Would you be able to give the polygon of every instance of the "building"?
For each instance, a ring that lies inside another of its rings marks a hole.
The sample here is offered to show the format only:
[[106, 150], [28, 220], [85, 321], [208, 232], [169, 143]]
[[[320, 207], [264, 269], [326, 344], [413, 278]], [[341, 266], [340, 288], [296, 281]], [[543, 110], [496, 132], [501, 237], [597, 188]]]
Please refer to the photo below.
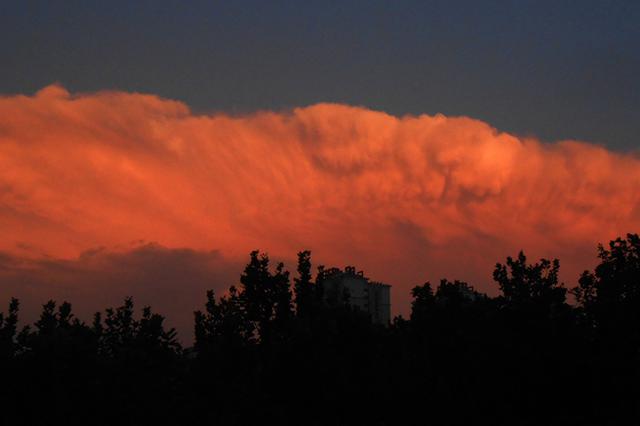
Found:
[[365, 277], [362, 271], [356, 272], [354, 267], [347, 266], [344, 271], [337, 268], [332, 268], [324, 271], [322, 283], [324, 288], [325, 298], [329, 301], [335, 303], [346, 303], [370, 315], [372, 322], [380, 324], [389, 325], [391, 318], [390, 285], [378, 282], [374, 282]]

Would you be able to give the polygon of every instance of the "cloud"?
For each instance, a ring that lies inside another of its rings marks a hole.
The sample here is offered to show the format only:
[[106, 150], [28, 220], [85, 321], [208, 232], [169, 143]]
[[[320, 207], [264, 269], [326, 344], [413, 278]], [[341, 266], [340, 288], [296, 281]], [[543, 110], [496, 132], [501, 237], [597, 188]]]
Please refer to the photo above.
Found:
[[392, 283], [396, 312], [407, 312], [409, 287], [428, 279], [444, 277], [467, 279], [483, 290], [495, 289], [489, 281], [493, 263], [523, 248], [532, 257], [560, 257], [566, 280], [573, 282], [580, 270], [594, 265], [596, 244], [628, 232], [637, 232], [640, 221], [640, 159], [574, 140], [547, 144], [501, 132], [481, 121], [465, 117], [421, 116], [397, 117], [363, 108], [333, 104], [319, 104], [283, 112], [265, 111], [243, 116], [193, 114], [186, 105], [151, 95], [117, 92], [73, 94], [54, 84], [31, 96], [0, 97], [0, 249], [14, 258], [87, 261], [81, 254], [94, 246], [126, 251], [133, 240], [156, 241], [168, 250], [185, 247], [196, 253], [216, 251], [240, 266], [251, 249], [260, 248], [281, 259], [292, 260], [298, 250], [310, 248], [316, 261], [331, 265], [355, 264], [374, 278]]
[[10, 297], [18, 297], [21, 302], [21, 318], [25, 323], [32, 322], [38, 317], [42, 306], [47, 300], [70, 301], [77, 316], [83, 320], [90, 321], [94, 312], [101, 311], [110, 306], [120, 306], [125, 296], [132, 296], [139, 311], [144, 305], [151, 305], [155, 311], [166, 315], [168, 324], [177, 328], [185, 341], [191, 338], [193, 330], [193, 311], [204, 304], [206, 291], [213, 288], [218, 295], [224, 294], [230, 284], [237, 282], [237, 273], [241, 266], [225, 259], [216, 251], [205, 252], [188, 249], [171, 249], [152, 243], [138, 243], [125, 250], [110, 250], [98, 248], [83, 252], [76, 259], [30, 259], [0, 252], [0, 300], [8, 301]]

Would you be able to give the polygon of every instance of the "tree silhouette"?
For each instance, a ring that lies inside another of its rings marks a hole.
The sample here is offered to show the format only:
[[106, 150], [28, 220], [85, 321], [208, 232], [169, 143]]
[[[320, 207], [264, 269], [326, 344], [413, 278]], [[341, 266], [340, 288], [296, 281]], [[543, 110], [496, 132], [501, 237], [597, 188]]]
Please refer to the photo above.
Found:
[[104, 327], [101, 322], [101, 317], [98, 313], [94, 318], [93, 330], [100, 332], [100, 350], [103, 355], [111, 358], [126, 357], [134, 354], [146, 356], [150, 354], [162, 354], [169, 355], [178, 353], [181, 347], [177, 340], [175, 329], [164, 329], [164, 316], [152, 312], [150, 307], [144, 307], [140, 320], [134, 318], [134, 307], [132, 298], [127, 297], [122, 305], [116, 308], [109, 308], [105, 310]]
[[3, 313], [0, 313], [0, 360], [7, 360], [12, 358], [17, 348], [15, 339], [16, 335], [18, 318], [19, 302], [16, 298], [12, 298], [9, 304], [7, 316], [5, 317]]
[[413, 299], [411, 306], [412, 309], [410, 318], [412, 323], [417, 324], [423, 323], [427, 321], [431, 315], [433, 306], [435, 302], [435, 297], [430, 282], [427, 282], [422, 285], [414, 287], [411, 292]]
[[274, 306], [273, 311], [273, 321], [276, 332], [281, 333], [286, 332], [287, 327], [290, 327], [293, 316], [292, 295], [290, 285], [289, 271], [284, 270], [284, 263], [279, 263], [276, 268], [275, 273], [270, 276], [272, 293], [271, 296]]
[[597, 384], [594, 388], [594, 405], [600, 412], [610, 407], [618, 407], [619, 412], [628, 413], [630, 407], [637, 407], [640, 400], [640, 390], [638, 383], [640, 372], [638, 365], [640, 358], [640, 237], [636, 234], [627, 234], [626, 238], [618, 238], [609, 242], [607, 249], [602, 245], [598, 245], [598, 255], [600, 262], [593, 272], [585, 271], [581, 276], [577, 287], [572, 290], [578, 305], [578, 316], [586, 327], [585, 335], [590, 339], [587, 348], [591, 355], [585, 363], [585, 369]]
[[298, 265], [297, 267], [298, 277], [294, 279], [294, 286], [296, 310], [297, 317], [304, 318], [309, 316], [313, 309], [314, 302], [313, 287], [311, 271], [311, 252], [307, 250], [298, 253]]
[[455, 309], [485, 298], [486, 296], [474, 290], [468, 283], [456, 280], [452, 282], [445, 279], [442, 279], [436, 291], [435, 298], [438, 303], [447, 305], [447, 306]]
[[621, 328], [640, 330], [640, 237], [636, 234], [628, 234], [626, 239], [617, 238], [609, 243], [609, 249], [599, 244], [598, 255], [600, 262], [596, 267], [594, 272], [585, 271], [580, 278], [578, 287], [572, 290], [579, 305], [594, 322], [597, 326], [605, 328], [609, 333]]
[[253, 322], [253, 328], [257, 331], [260, 341], [264, 342], [269, 340], [274, 332], [285, 325], [292, 316], [292, 309], [289, 273], [285, 271], [282, 263], [278, 264], [273, 275], [269, 269], [269, 258], [267, 254], [260, 254], [257, 250], [250, 253], [250, 260], [245, 268], [240, 280], [241, 286], [238, 298], [248, 321]]
[[311, 276], [311, 252], [298, 252], [297, 275], [293, 281], [294, 305], [289, 274], [281, 262], [272, 269], [268, 255], [253, 251], [236, 287], [232, 286], [220, 297], [208, 290], [203, 309], [194, 313], [194, 347], [182, 350], [174, 330], [166, 328], [163, 316], [146, 307], [137, 312], [130, 297], [120, 306], [96, 313], [89, 326], [75, 317], [70, 303], [47, 302], [33, 325], [18, 330], [18, 300], [12, 299], [6, 314], [0, 314], [0, 372], [4, 382], [0, 388], [0, 424], [86, 423], [109, 424], [211, 423], [224, 425], [243, 424], [429, 424], [448, 425], [484, 422], [499, 425], [524, 424], [528, 425], [635, 424], [640, 421], [640, 250], [640, 237], [632, 233], [598, 248], [600, 262], [593, 271], [584, 272], [572, 292], [577, 306], [567, 304], [565, 287], [558, 281], [559, 261], [542, 259], [531, 265], [523, 253], [496, 265], [493, 276], [502, 294], [491, 298], [464, 281], [441, 279], [436, 289], [428, 282], [413, 288], [410, 319], [395, 318], [390, 326], [372, 324], [370, 316], [349, 305], [349, 295], [340, 293], [355, 270], [319, 267], [314, 281]]
[[537, 307], [550, 312], [558, 310], [565, 305], [566, 291], [562, 283], [558, 282], [559, 263], [557, 259], [550, 261], [542, 258], [538, 263], [528, 265], [526, 257], [521, 250], [516, 260], [508, 256], [506, 264], [497, 263], [492, 277], [497, 282], [502, 293], [503, 301], [506, 306], [521, 309], [527, 307]]
[[247, 320], [242, 301], [235, 286], [231, 286], [228, 295], [221, 297], [219, 302], [216, 302], [214, 290], [207, 291], [207, 300], [204, 311], [195, 311], [195, 349], [201, 352], [216, 350], [220, 348], [238, 348], [254, 342], [254, 328], [253, 323]]
[[25, 351], [37, 357], [44, 358], [71, 360], [89, 356], [94, 352], [97, 344], [95, 337], [90, 328], [74, 316], [71, 304], [65, 301], [56, 309], [57, 303], [51, 300], [44, 304], [39, 318], [34, 324], [34, 328], [25, 327], [18, 336], [18, 341]]

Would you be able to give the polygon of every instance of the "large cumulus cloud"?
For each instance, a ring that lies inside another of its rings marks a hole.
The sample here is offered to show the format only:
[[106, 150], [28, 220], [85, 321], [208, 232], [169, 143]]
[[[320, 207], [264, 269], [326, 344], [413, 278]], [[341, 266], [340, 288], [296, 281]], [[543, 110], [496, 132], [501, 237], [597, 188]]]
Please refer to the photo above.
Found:
[[136, 240], [156, 241], [166, 249], [186, 247], [198, 253], [215, 250], [239, 266], [250, 249], [261, 248], [279, 258], [290, 261], [301, 248], [313, 249], [316, 262], [334, 265], [355, 264], [375, 278], [393, 283], [396, 312], [406, 311], [410, 286], [426, 279], [445, 277], [468, 279], [482, 290], [490, 290], [491, 265], [522, 247], [533, 256], [560, 257], [567, 281], [573, 281], [580, 270], [593, 265], [596, 244], [627, 232], [637, 232], [640, 221], [640, 159], [574, 140], [547, 144], [501, 132], [481, 121], [465, 117], [421, 116], [397, 117], [363, 108], [332, 104], [320, 104], [284, 112], [260, 112], [244, 116], [193, 114], [185, 104], [148, 95], [117, 92], [71, 94], [55, 84], [31, 96], [9, 96], [0, 99], [0, 250], [22, 259], [75, 259], [86, 250], [100, 245], [116, 252]]

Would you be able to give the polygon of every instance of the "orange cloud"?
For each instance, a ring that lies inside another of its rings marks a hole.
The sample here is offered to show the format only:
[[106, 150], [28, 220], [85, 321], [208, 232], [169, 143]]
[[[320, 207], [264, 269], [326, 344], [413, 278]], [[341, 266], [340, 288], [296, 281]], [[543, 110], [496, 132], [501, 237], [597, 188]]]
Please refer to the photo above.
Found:
[[397, 117], [363, 108], [332, 104], [320, 104], [284, 112], [260, 112], [245, 116], [192, 114], [185, 104], [149, 95], [114, 92], [71, 94], [59, 86], [49, 86], [33, 96], [0, 97], [0, 250], [17, 257], [73, 259], [86, 250], [98, 246], [127, 251], [135, 240], [155, 241], [169, 248], [185, 247], [199, 251], [219, 250], [226, 259], [238, 262], [253, 248], [267, 249], [274, 258], [292, 259], [299, 249], [310, 248], [316, 261], [331, 265], [355, 264], [374, 278], [392, 283], [397, 311], [406, 311], [409, 287], [425, 280], [446, 277], [467, 279], [484, 291], [494, 287], [489, 281], [493, 264], [523, 247], [531, 257], [560, 257], [567, 281], [574, 281], [579, 270], [593, 266], [596, 244], [627, 232], [637, 232], [640, 221], [640, 159], [574, 140], [548, 144], [500, 132], [483, 122], [466, 117], [422, 116]]

